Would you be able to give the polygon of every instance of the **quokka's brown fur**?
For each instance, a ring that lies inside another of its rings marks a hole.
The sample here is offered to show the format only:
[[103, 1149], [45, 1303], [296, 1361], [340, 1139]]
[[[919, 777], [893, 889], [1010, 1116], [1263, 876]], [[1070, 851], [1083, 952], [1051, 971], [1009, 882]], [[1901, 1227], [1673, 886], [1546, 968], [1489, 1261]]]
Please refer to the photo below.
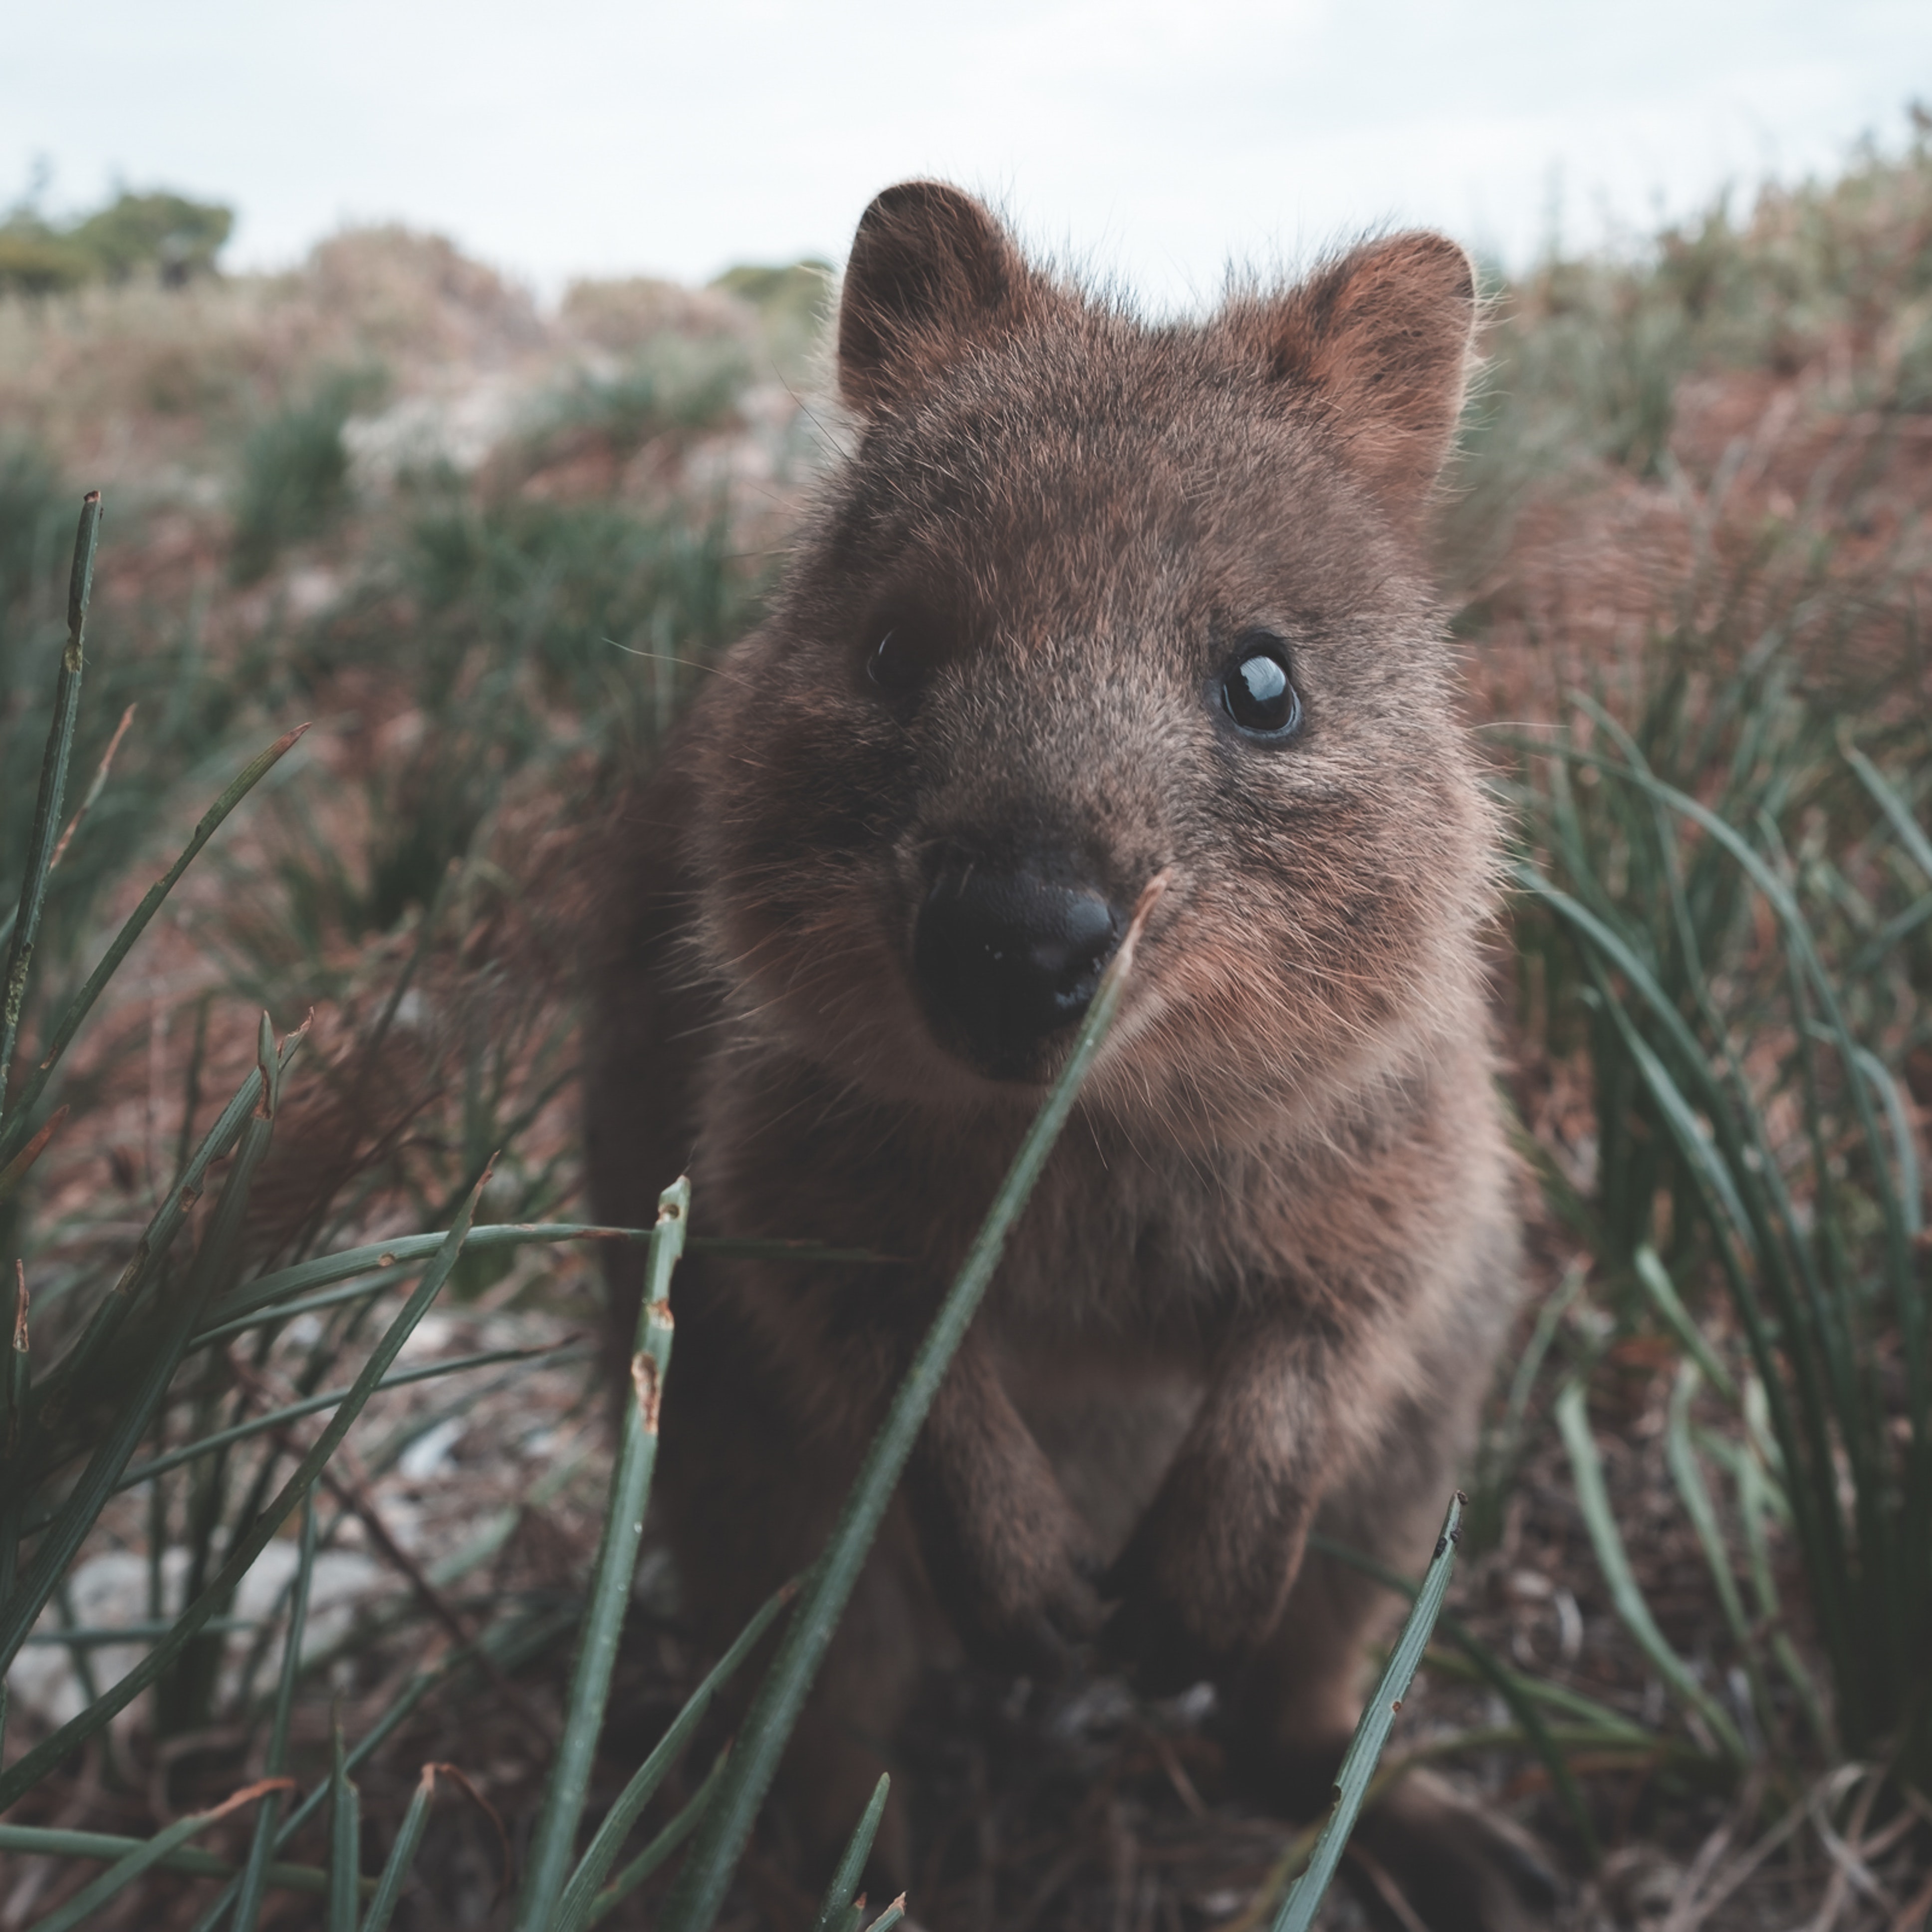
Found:
[[[859, 228], [842, 294], [836, 368], [856, 448], [826, 483], [766, 622], [726, 655], [611, 848], [588, 1126], [596, 1207], [607, 1222], [647, 1222], [659, 1189], [688, 1168], [701, 1232], [807, 1239], [907, 1258], [890, 1268], [710, 1260], [680, 1296], [659, 1490], [693, 1618], [719, 1642], [819, 1549], [870, 1436], [1072, 1036], [1060, 1026], [992, 1064], [922, 998], [913, 944], [940, 864], [1012, 868], [1117, 908], [1166, 872], [1120, 1018], [941, 1391], [792, 1750], [791, 1801], [819, 1843], [836, 1845], [859, 1811], [920, 1671], [953, 1646], [1036, 1673], [1090, 1643], [1156, 1692], [1214, 1678], [1250, 1777], [1286, 1810], [1317, 1810], [1358, 1709], [1362, 1656], [1388, 1600], [1350, 1570], [1303, 1552], [1312, 1527], [1412, 1570], [1426, 1558], [1517, 1289], [1511, 1166], [1495, 1100], [1479, 940], [1492, 907], [1492, 822], [1450, 694], [1450, 662], [1423, 560], [1424, 513], [1462, 404], [1476, 303], [1468, 258], [1439, 236], [1408, 233], [1358, 248], [1286, 292], [1238, 295], [1204, 325], [1147, 327], [1030, 266], [977, 202], [918, 182], [881, 194]], [[1412, 1779], [1368, 1825], [1366, 1840], [1433, 1924], [1499, 1924], [1516, 1912], [1505, 1834]], [[1303, 722], [1278, 741], [1237, 729], [1222, 694], [1229, 664], [1262, 636], [1291, 668]], [[613, 1279], [626, 1333], [637, 1276], [622, 1260]]]

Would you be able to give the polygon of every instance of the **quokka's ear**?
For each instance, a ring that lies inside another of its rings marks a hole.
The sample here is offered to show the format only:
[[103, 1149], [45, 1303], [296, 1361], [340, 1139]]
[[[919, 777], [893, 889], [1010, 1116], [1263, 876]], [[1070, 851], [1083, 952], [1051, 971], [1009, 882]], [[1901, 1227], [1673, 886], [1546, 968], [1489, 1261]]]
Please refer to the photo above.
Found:
[[1270, 376], [1304, 395], [1312, 392], [1346, 458], [1400, 524], [1418, 518], [1450, 448], [1471, 368], [1477, 305], [1474, 271], [1466, 252], [1443, 236], [1414, 231], [1363, 246], [1325, 268], [1302, 287], [1272, 300], [1237, 302], [1222, 320], [1244, 349], [1260, 355]]
[[863, 414], [890, 407], [920, 389], [973, 346], [1018, 332], [1057, 298], [1049, 284], [1030, 268], [989, 212], [974, 198], [944, 183], [912, 181], [886, 189], [874, 199], [861, 218], [846, 270], [838, 321], [837, 365], [840, 394], [848, 406]]

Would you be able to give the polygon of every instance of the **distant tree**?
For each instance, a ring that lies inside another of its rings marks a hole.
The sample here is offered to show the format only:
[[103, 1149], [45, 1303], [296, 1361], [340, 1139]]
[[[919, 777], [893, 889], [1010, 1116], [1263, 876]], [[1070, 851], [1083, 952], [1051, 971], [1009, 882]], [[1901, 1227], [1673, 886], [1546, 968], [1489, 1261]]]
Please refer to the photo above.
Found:
[[179, 286], [200, 274], [213, 272], [218, 254], [232, 232], [235, 212], [226, 206], [197, 202], [166, 190], [137, 194], [124, 190], [108, 206], [63, 224], [52, 224], [40, 213], [34, 196], [18, 203], [0, 222], [0, 292], [54, 294], [95, 280], [121, 281], [145, 269], [153, 268], [165, 286]]
[[15, 208], [0, 224], [0, 291], [48, 295], [76, 286], [90, 278], [91, 266], [86, 255], [28, 208]]

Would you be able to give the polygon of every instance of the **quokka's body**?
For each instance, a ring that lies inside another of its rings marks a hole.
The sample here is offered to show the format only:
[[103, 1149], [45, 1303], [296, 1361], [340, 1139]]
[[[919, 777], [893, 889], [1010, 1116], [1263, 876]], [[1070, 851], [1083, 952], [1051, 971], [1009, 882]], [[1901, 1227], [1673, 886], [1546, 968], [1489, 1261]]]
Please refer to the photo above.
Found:
[[[1352, 1573], [1303, 1551], [1313, 1526], [1410, 1570], [1426, 1559], [1516, 1291], [1511, 1167], [1494, 1096], [1479, 938], [1492, 908], [1492, 833], [1423, 561], [1422, 519], [1461, 405], [1475, 303], [1467, 258], [1439, 237], [1408, 235], [1360, 248], [1288, 292], [1238, 296], [1204, 326], [1149, 328], [1031, 268], [977, 202], [934, 184], [883, 194], [860, 226], [842, 299], [837, 368], [856, 447], [825, 486], [766, 623], [724, 656], [610, 848], [591, 1072], [590, 1144], [596, 1210], [606, 1221], [647, 1222], [659, 1189], [688, 1168], [701, 1230], [808, 1240], [904, 1258], [893, 1266], [711, 1260], [680, 1298], [659, 1489], [693, 1618], [720, 1642], [820, 1546], [884, 1406], [978, 1225], [1142, 889], [1165, 874], [1118, 1022], [936, 1403], [794, 1748], [791, 1801], [824, 1841], [850, 1828], [921, 1669], [956, 1647], [1036, 1672], [1090, 1642], [1156, 1691], [1216, 1679], [1251, 1779], [1286, 1809], [1316, 1810], [1358, 1712], [1362, 1651], [1388, 1604]], [[1384, 1860], [1435, 1924], [1499, 1924], [1514, 1910], [1494, 1832], [1412, 1782], [1371, 1828]]]

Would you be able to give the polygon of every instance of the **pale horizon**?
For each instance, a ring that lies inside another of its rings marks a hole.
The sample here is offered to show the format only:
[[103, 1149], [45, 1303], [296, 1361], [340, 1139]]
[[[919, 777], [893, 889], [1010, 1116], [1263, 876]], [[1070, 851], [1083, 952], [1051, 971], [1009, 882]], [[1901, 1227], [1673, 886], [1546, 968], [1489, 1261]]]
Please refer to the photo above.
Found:
[[394, 220], [436, 232], [551, 298], [573, 278], [647, 274], [700, 284], [734, 262], [842, 259], [859, 212], [879, 187], [915, 174], [952, 178], [1000, 205], [1028, 244], [1173, 309], [1213, 297], [1230, 266], [1270, 267], [1364, 230], [1416, 223], [1442, 227], [1489, 257], [1521, 267], [1555, 234], [1572, 248], [1645, 234], [1763, 182], [1836, 172], [1865, 136], [1888, 152], [1905, 144], [1908, 103], [1932, 96], [1932, 39], [1920, 4], [1858, 0], [1834, 8], [1636, 0], [1614, 17], [1512, 0], [1346, 8], [1324, 0], [1209, 0], [1184, 12], [1136, 0], [986, 4], [970, 18], [908, 17], [873, 0], [839, 0], [807, 10], [774, 0], [721, 0], [704, 13], [585, 0], [560, 29], [502, 0], [469, 6], [341, 0], [326, 13], [250, 10], [229, 0], [183, 0], [166, 10], [104, 0], [81, 13], [38, 12], [15, 23], [0, 81], [0, 200], [14, 201], [44, 162], [52, 212], [97, 204], [117, 185], [170, 188], [236, 207], [238, 230], [224, 261], [236, 271], [287, 266], [341, 226]]

